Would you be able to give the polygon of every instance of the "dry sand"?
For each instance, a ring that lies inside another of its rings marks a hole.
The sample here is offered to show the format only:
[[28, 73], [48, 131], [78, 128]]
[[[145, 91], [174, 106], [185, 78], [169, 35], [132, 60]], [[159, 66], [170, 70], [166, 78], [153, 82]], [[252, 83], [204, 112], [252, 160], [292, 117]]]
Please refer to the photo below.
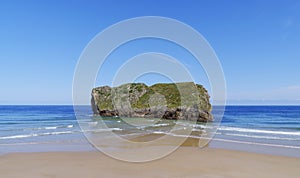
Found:
[[60, 177], [64, 178], [73, 177], [83, 178], [102, 177], [159, 177], [166, 178], [170, 177], [174, 178], [185, 177], [190, 178], [203, 177], [207, 178], [224, 177], [300, 177], [300, 158], [285, 157], [227, 150], [207, 148], [201, 149], [193, 147], [182, 147], [167, 157], [158, 160], [145, 163], [131, 163], [119, 161], [111, 158], [99, 152], [56, 152], [34, 153], [13, 153], [0, 156], [0, 178], [13, 177], [30, 178], [39, 177]]

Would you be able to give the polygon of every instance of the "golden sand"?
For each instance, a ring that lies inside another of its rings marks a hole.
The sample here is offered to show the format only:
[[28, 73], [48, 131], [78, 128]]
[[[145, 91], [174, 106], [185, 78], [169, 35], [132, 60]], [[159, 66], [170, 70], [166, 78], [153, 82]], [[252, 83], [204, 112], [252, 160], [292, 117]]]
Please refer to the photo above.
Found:
[[0, 178], [13, 177], [31, 178], [38, 177], [60, 177], [64, 178], [73, 177], [83, 178], [102, 177], [106, 178], [131, 177], [155, 177], [168, 178], [185, 177], [190, 178], [203, 177], [207, 178], [226, 177], [300, 177], [300, 159], [298, 158], [277, 156], [218, 149], [207, 148], [201, 149], [194, 147], [181, 147], [170, 155], [164, 158], [154, 161], [143, 163], [130, 163], [116, 160], [105, 155], [99, 152], [57, 152], [35, 153], [13, 153], [0, 156]]

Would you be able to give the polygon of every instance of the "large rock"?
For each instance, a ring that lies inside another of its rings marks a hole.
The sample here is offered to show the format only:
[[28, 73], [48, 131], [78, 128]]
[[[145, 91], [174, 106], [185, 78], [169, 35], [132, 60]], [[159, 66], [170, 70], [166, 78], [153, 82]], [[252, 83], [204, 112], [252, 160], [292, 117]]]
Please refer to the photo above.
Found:
[[185, 82], [183, 83], [173, 83], [157, 84], [150, 86], [150, 87], [142, 83], [131, 83], [122, 85], [114, 88], [106, 86], [94, 88], [92, 91], [91, 103], [94, 114], [109, 117], [117, 116], [124, 117], [135, 117], [156, 118], [171, 119], [178, 120], [176, 119], [198, 121], [202, 122], [213, 121], [213, 118], [211, 112], [211, 105], [209, 101], [209, 96], [206, 89], [201, 85], [190, 82]]

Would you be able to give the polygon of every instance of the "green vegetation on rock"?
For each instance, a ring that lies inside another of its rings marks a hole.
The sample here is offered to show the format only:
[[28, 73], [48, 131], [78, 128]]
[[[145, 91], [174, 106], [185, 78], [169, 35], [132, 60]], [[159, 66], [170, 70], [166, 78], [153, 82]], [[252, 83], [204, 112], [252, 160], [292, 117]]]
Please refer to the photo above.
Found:
[[201, 117], [205, 115], [209, 115], [206, 117], [211, 117], [211, 105], [209, 101], [209, 96], [206, 89], [201, 85], [190, 82], [184, 82], [182, 83], [161, 83], [150, 86], [148, 86], [142, 83], [131, 83], [112, 88], [107, 86], [94, 88], [92, 91], [92, 104], [94, 113], [97, 114], [109, 115], [112, 113], [117, 116], [122, 114], [128, 116], [137, 115], [138, 112], [142, 116], [152, 116], [154, 111], [165, 108], [167, 108], [167, 111], [173, 113], [172, 117], [180, 117], [179, 113], [181, 110], [188, 111], [192, 110], [200, 113]]

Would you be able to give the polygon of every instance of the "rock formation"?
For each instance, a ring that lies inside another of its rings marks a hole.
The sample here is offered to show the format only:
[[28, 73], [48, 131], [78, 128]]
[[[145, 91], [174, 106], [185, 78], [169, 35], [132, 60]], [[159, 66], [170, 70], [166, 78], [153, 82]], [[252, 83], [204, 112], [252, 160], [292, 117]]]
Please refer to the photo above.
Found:
[[118, 87], [112, 87], [106, 86], [94, 88], [92, 91], [91, 103], [94, 114], [97, 115], [111, 117], [135, 117], [156, 118], [171, 119], [175, 120], [179, 119], [184, 120], [189, 120], [202, 122], [213, 121], [213, 118], [211, 112], [211, 105], [209, 101], [209, 96], [207, 90], [201, 85], [190, 82], [185, 82], [181, 83], [169, 83], [157, 84], [150, 86], [148, 86], [142, 83], [131, 83], [122, 85]]

